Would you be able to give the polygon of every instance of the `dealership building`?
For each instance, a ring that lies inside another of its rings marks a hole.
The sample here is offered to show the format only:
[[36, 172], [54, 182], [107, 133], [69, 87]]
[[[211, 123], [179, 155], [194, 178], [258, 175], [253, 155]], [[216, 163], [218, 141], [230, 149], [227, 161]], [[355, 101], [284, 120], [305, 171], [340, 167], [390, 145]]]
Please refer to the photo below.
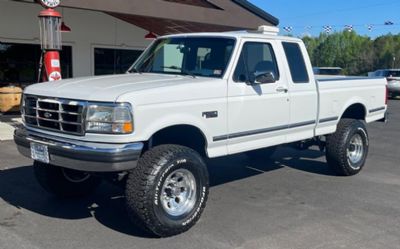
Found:
[[[277, 26], [279, 20], [245, 0], [111, 0], [87, 0], [83, 1], [71, 0], [61, 0], [61, 4], [56, 10], [62, 14], [63, 30], [68, 32], [62, 32], [63, 50], [60, 52], [63, 78], [122, 73], [132, 64], [150, 42], [153, 35], [161, 35], [187, 32], [222, 31], [254, 29], [261, 25]], [[38, 15], [43, 8], [40, 4], [33, 0], [0, 0], [0, 81], [2, 85], [11, 83], [27, 85], [36, 82], [39, 62], [41, 54], [40, 47]]]

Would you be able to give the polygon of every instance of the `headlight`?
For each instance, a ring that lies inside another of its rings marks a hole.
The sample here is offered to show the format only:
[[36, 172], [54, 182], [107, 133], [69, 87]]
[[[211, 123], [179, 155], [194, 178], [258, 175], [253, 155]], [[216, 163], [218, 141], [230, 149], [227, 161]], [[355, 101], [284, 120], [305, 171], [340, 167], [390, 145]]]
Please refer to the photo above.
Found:
[[89, 104], [87, 109], [86, 122], [86, 132], [98, 133], [115, 134], [127, 134], [133, 132], [133, 121], [131, 108], [129, 104]]

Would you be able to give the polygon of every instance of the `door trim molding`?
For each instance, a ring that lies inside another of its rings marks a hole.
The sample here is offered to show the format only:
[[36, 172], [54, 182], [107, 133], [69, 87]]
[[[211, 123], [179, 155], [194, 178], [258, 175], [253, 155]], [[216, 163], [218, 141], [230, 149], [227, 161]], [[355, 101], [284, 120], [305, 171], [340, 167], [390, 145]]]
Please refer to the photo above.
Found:
[[260, 129], [241, 132], [233, 133], [230, 134], [217, 136], [213, 137], [214, 142], [226, 140], [236, 138], [247, 136], [255, 135], [272, 132], [302, 127], [316, 124], [316, 120], [309, 120], [311, 121], [307, 121], [286, 125], [284, 125], [267, 128]]

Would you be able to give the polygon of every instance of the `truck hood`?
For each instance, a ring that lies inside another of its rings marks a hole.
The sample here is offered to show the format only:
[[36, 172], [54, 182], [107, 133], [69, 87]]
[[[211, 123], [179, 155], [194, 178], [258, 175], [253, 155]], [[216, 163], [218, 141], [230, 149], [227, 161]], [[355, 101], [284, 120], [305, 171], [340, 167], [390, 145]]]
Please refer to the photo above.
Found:
[[199, 78], [193, 79], [187, 76], [173, 75], [151, 74], [145, 73], [147, 74], [128, 74], [107, 76], [78, 78], [59, 81], [34, 84], [25, 89], [25, 94], [62, 98], [81, 100], [113, 102], [117, 101], [118, 97], [130, 93], [136, 93], [157, 88], [171, 87], [184, 84], [193, 81], [198, 82], [211, 79], [201, 79]]

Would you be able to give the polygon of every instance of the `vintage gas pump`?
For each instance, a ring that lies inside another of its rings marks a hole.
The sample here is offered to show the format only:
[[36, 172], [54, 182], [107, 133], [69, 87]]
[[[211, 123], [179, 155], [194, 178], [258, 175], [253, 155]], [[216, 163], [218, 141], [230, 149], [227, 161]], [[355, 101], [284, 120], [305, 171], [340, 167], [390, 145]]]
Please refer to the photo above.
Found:
[[40, 0], [40, 2], [46, 9], [40, 12], [39, 17], [40, 31], [40, 35], [42, 54], [41, 59], [39, 67], [38, 82], [43, 81], [54, 81], [62, 79], [61, 74], [61, 69], [59, 52], [62, 48], [61, 39], [61, 19], [62, 17], [60, 13], [54, 10], [61, 2], [58, 0]]

